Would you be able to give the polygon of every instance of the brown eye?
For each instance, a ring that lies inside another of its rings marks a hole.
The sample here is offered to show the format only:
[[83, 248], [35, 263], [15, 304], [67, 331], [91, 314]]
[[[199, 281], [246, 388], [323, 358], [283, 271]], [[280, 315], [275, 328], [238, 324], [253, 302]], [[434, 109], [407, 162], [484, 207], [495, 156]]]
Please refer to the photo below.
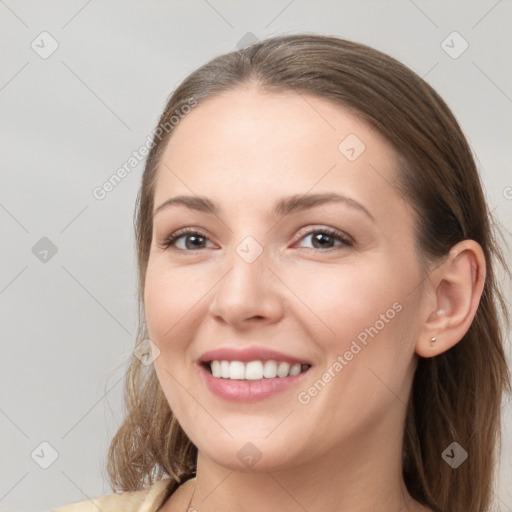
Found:
[[305, 240], [310, 238], [313, 249], [327, 250], [336, 248], [337, 247], [342, 248], [353, 245], [352, 241], [343, 233], [339, 231], [327, 228], [320, 229], [312, 230], [302, 237], [301, 240]]
[[182, 230], [172, 234], [162, 244], [165, 249], [172, 247], [178, 250], [187, 251], [194, 251], [200, 249], [206, 248], [204, 245], [208, 239], [206, 236], [199, 232], [191, 229]]

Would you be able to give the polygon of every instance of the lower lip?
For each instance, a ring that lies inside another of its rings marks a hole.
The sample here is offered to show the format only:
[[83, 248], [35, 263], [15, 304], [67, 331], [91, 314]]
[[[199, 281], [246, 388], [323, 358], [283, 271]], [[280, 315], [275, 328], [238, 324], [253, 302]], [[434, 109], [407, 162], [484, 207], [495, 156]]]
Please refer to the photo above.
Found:
[[270, 378], [264, 378], [260, 380], [235, 380], [213, 377], [209, 371], [201, 364], [199, 366], [201, 375], [210, 391], [217, 396], [226, 400], [245, 403], [249, 403], [263, 400], [271, 397], [298, 384], [304, 377], [308, 373], [310, 368], [295, 376]]

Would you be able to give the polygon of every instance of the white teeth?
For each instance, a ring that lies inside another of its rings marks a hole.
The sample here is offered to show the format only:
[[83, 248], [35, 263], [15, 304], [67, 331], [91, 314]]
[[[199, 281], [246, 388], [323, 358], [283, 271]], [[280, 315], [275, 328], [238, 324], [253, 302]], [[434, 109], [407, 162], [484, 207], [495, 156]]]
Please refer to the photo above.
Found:
[[227, 361], [221, 361], [220, 365], [221, 371], [221, 377], [224, 378], [230, 378], [230, 363]]
[[288, 376], [290, 368], [290, 366], [289, 364], [285, 362], [281, 362], [278, 367], [277, 370], [277, 376], [282, 378]]
[[221, 369], [221, 363], [218, 361], [212, 361], [211, 366], [212, 375], [218, 378], [222, 376]]
[[236, 380], [260, 380], [264, 378], [282, 378], [290, 376], [294, 376], [308, 369], [310, 365], [297, 363], [291, 365], [286, 362], [277, 362], [274, 360], [269, 360], [264, 362], [257, 360], [245, 363], [240, 361], [214, 360], [209, 363], [212, 376], [218, 378], [222, 378]]
[[247, 363], [245, 369], [245, 376], [244, 374], [246, 380], [259, 380], [263, 378], [263, 365], [261, 361], [252, 361]]
[[300, 373], [302, 368], [300, 367], [303, 366], [299, 363], [296, 363], [292, 365], [290, 369], [289, 375], [292, 376], [296, 375]]
[[276, 361], [270, 360], [265, 362], [263, 369], [263, 376], [266, 378], [275, 378], [277, 375], [277, 365]]
[[232, 361], [230, 362], [229, 371], [230, 371], [229, 378], [232, 379], [244, 379], [245, 377], [245, 367], [243, 363], [239, 361]]

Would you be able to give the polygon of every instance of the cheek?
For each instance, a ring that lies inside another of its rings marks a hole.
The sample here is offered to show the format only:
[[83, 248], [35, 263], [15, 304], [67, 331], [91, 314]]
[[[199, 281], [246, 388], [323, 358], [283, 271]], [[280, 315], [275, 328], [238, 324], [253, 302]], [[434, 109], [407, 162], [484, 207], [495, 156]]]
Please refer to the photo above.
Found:
[[159, 356], [154, 361], [155, 370], [162, 389], [174, 414], [188, 432], [191, 427], [188, 423], [196, 421], [199, 411], [190, 408], [190, 396], [183, 392], [183, 387], [189, 388], [188, 380], [194, 375], [192, 361], [187, 356], [187, 349], [194, 334], [194, 326], [202, 305], [201, 299], [209, 288], [201, 289], [201, 282], [187, 273], [184, 269], [173, 269], [164, 264], [158, 262], [148, 265], [146, 276], [144, 295], [146, 321], [150, 338], [160, 350]]
[[414, 339], [412, 331], [414, 319], [410, 316], [412, 295], [408, 295], [414, 281], [414, 269], [404, 270], [398, 275], [394, 258], [387, 261], [372, 261], [368, 260], [359, 264], [327, 268], [320, 272], [303, 272], [301, 278], [297, 280], [297, 295], [308, 307], [308, 312], [299, 319], [303, 328], [323, 353], [323, 363], [328, 370], [342, 356], [347, 363], [342, 372], [354, 383], [366, 379], [365, 386], [369, 384], [368, 377], [374, 377], [369, 372], [369, 367], [388, 382], [397, 382], [402, 379], [412, 356]]
[[162, 349], [179, 339], [186, 340], [186, 328], [189, 324], [190, 320], [197, 312], [201, 305], [201, 301], [208, 289], [197, 277], [192, 271], [188, 272], [186, 270], [169, 268], [157, 262], [148, 266], [146, 277], [144, 294], [145, 314], [150, 337]]
[[296, 284], [296, 296], [309, 307], [309, 318], [315, 317], [323, 323], [326, 332], [330, 332], [333, 338], [340, 339], [346, 339], [354, 336], [380, 319], [380, 315], [388, 313], [386, 319], [395, 317], [397, 307], [392, 305], [403, 300], [403, 287], [398, 280], [390, 278], [391, 272], [380, 265], [361, 264], [357, 265], [333, 267], [324, 269], [320, 272], [316, 271], [304, 271], [293, 280]]

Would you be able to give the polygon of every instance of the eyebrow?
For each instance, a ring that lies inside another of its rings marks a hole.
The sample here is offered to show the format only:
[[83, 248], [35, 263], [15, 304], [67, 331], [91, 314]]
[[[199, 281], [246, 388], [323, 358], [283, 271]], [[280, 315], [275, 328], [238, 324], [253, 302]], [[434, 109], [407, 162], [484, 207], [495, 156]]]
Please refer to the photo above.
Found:
[[[360, 211], [367, 215], [371, 219], [375, 221], [374, 216], [361, 204], [353, 199], [336, 193], [316, 193], [318, 194], [294, 195], [280, 199], [274, 205], [272, 213], [277, 216], [283, 216], [312, 208], [321, 205], [329, 203], [342, 203]], [[207, 198], [200, 196], [189, 196], [181, 195], [168, 199], [154, 210], [153, 215], [154, 216], [161, 211], [173, 205], [183, 205], [191, 209], [212, 214], [217, 216], [221, 214], [220, 207]]]

